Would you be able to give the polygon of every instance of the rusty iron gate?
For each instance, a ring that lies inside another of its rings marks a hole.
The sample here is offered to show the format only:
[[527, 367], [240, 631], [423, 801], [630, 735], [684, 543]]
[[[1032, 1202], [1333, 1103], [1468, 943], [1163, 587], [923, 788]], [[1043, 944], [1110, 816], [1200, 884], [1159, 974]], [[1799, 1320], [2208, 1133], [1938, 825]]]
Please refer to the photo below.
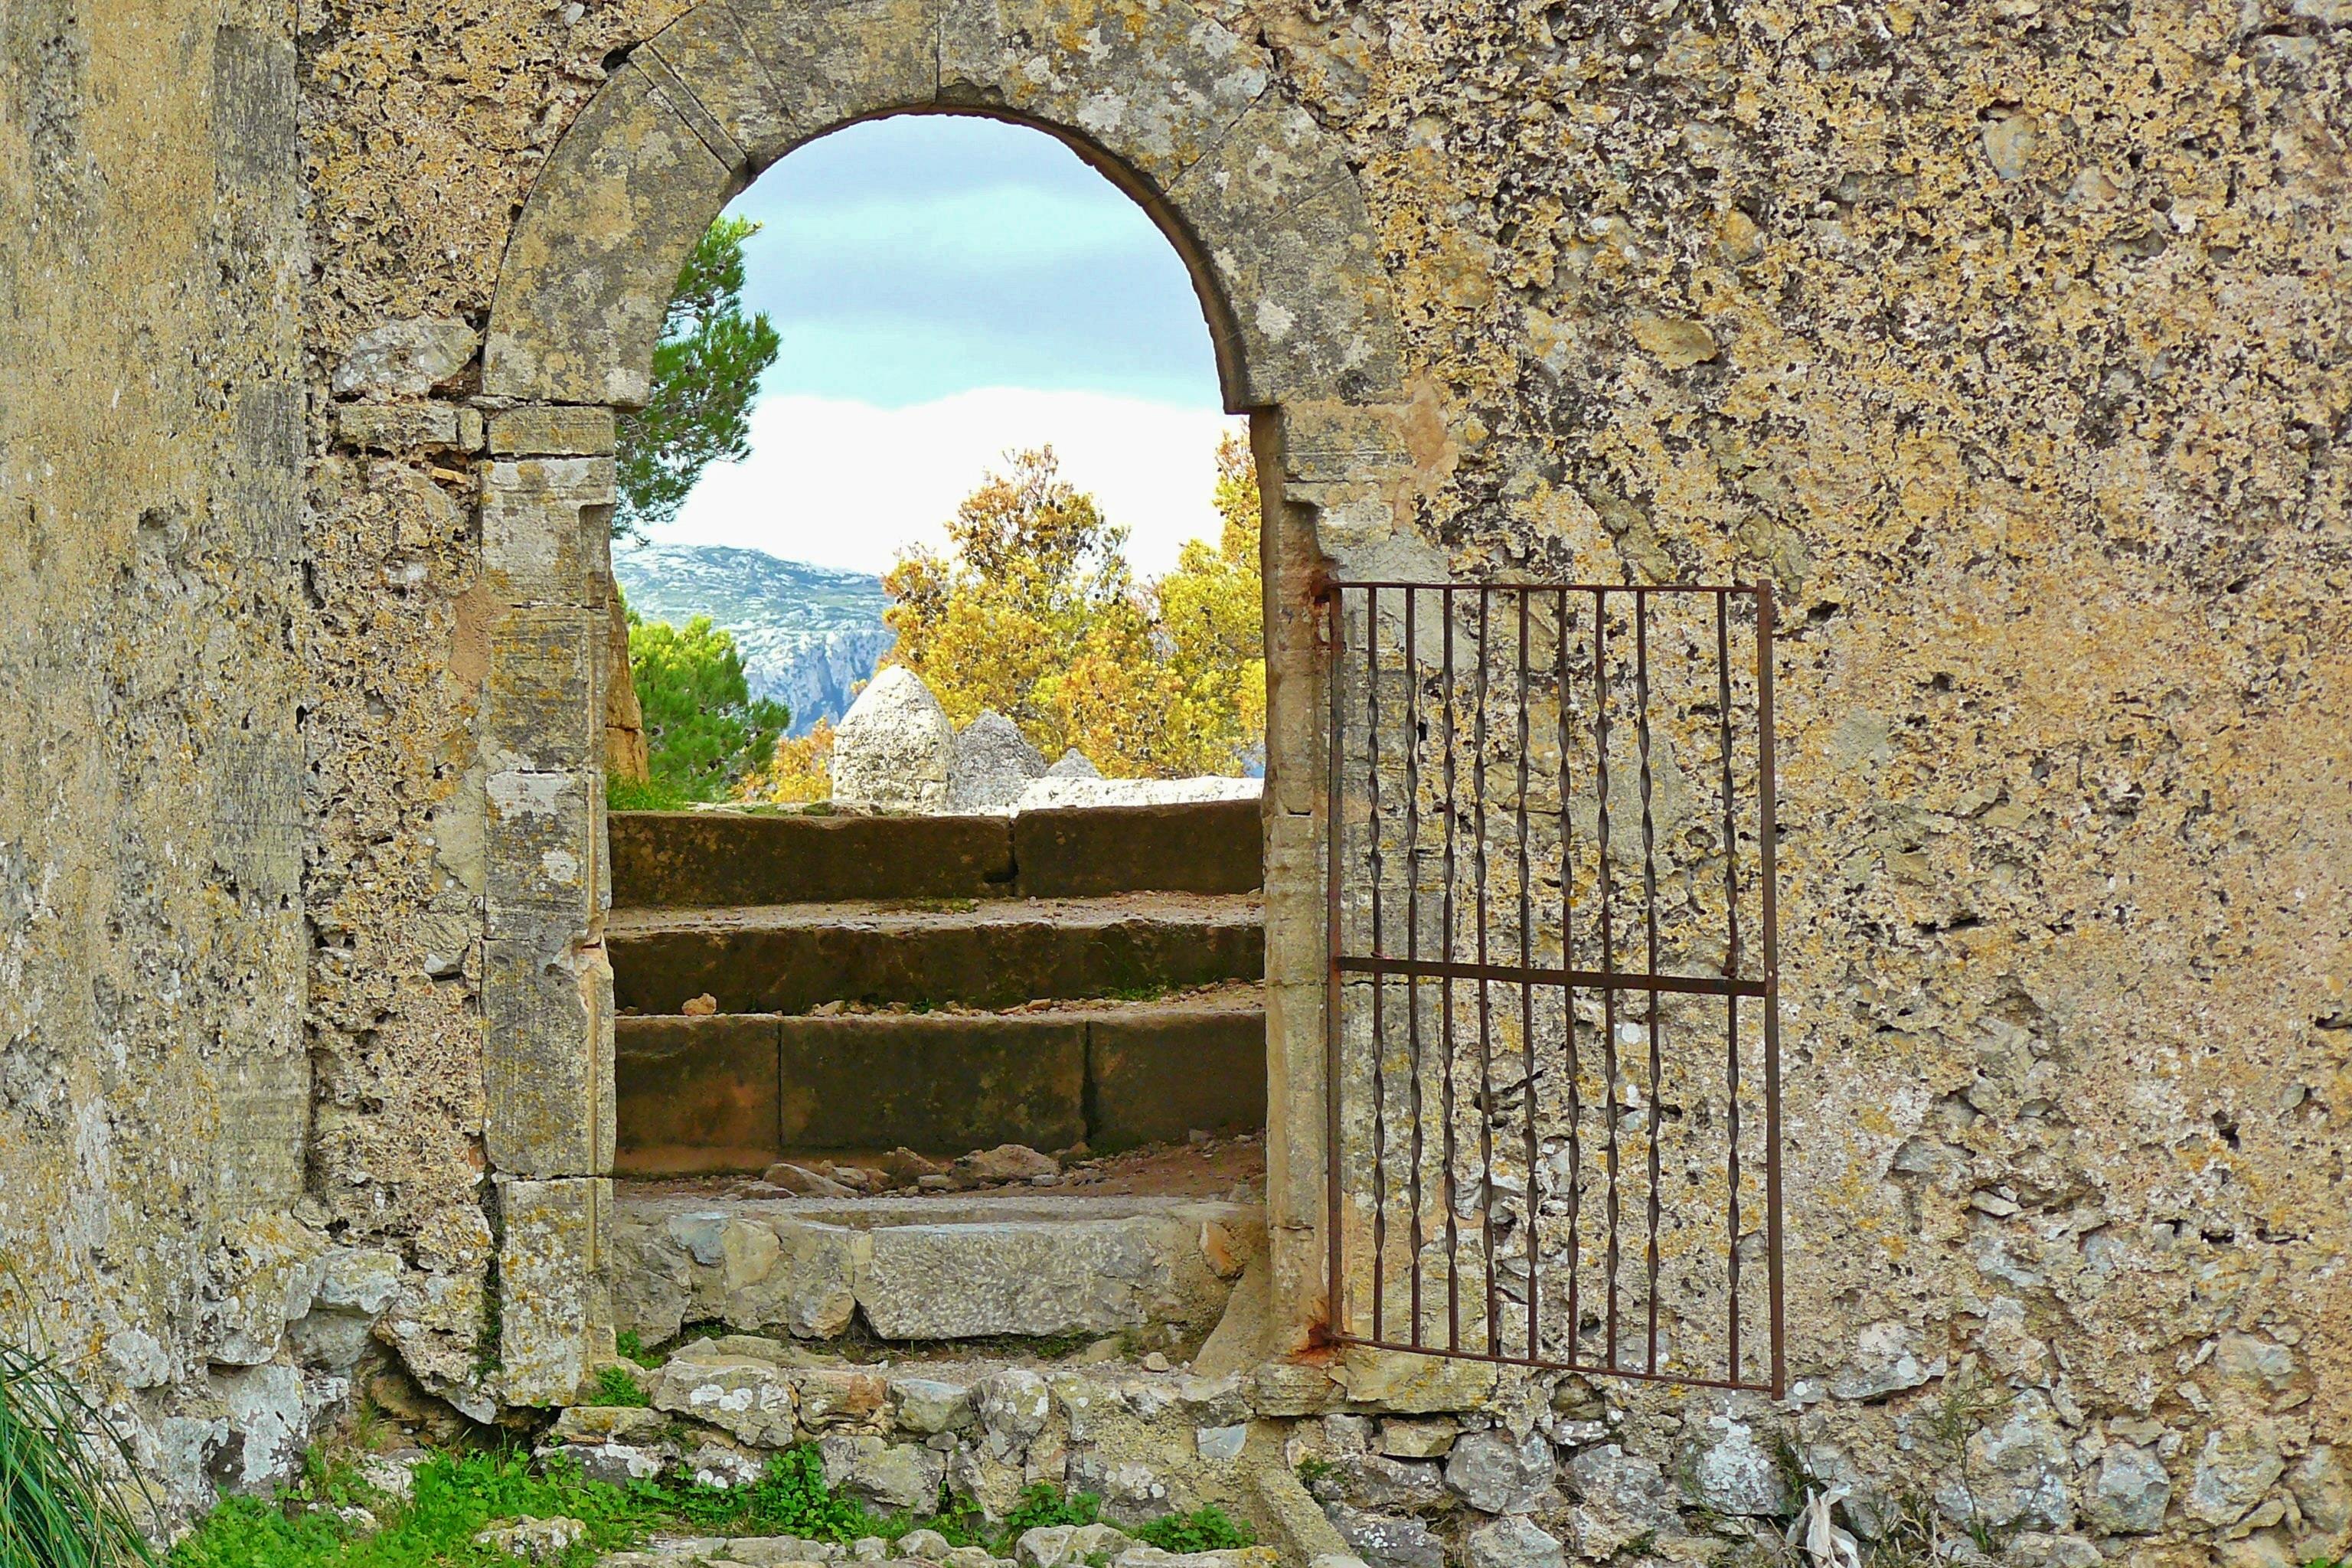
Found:
[[1781, 1391], [1784, 1381], [1772, 695], [1773, 605], [1769, 587], [1483, 584], [1331, 584], [1325, 595], [1330, 658], [1327, 1131], [1332, 1338], [1343, 1342], [1692, 1385]]

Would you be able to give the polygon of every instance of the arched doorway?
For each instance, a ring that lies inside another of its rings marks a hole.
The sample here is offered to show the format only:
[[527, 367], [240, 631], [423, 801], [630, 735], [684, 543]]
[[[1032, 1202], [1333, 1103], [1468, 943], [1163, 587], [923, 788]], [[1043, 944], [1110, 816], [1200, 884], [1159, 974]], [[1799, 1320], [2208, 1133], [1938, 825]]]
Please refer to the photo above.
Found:
[[482, 510], [485, 580], [499, 605], [480, 735], [489, 771], [485, 987], [488, 1150], [507, 1218], [502, 1285], [509, 1399], [523, 1404], [566, 1394], [608, 1321], [595, 1286], [613, 1153], [612, 984], [603, 948], [606, 883], [602, 774], [605, 543], [613, 411], [641, 403], [671, 283], [697, 236], [758, 172], [802, 142], [855, 121], [903, 112], [988, 113], [1057, 135], [1142, 205], [1188, 263], [1212, 334], [1226, 408], [1251, 416], [1265, 488], [1268, 711], [1265, 875], [1269, 1208], [1275, 1316], [1295, 1342], [1323, 1314], [1325, 840], [1318, 591], [1333, 563], [1379, 552], [1415, 483], [1395, 329], [1358, 183], [1334, 139], [1268, 88], [1268, 64], [1253, 46], [1189, 5], [1166, 2], [1087, 25], [1038, 5], [708, 0], [630, 54], [566, 134], [523, 207], [499, 277], [485, 357], [483, 394], [508, 405], [493, 415]]

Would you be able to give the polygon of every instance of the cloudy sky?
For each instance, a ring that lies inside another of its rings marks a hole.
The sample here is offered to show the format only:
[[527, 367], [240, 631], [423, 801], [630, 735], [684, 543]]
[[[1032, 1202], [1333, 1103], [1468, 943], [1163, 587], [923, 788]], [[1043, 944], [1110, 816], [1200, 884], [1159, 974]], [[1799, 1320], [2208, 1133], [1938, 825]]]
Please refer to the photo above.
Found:
[[751, 458], [709, 471], [676, 521], [655, 540], [751, 546], [793, 560], [879, 572], [911, 541], [940, 539], [939, 524], [1007, 447], [1051, 442], [1067, 476], [1134, 531], [1129, 554], [1146, 574], [1166, 569], [1183, 539], [1215, 533], [1209, 500], [1218, 434], [1239, 424], [1222, 415], [1207, 331], [1181, 262], [1141, 210], [1057, 142], [1028, 128], [965, 117], [904, 117], [857, 125], [801, 149], [772, 168], [729, 209], [766, 226], [747, 245], [746, 307], [768, 311], [783, 342], [752, 416]]

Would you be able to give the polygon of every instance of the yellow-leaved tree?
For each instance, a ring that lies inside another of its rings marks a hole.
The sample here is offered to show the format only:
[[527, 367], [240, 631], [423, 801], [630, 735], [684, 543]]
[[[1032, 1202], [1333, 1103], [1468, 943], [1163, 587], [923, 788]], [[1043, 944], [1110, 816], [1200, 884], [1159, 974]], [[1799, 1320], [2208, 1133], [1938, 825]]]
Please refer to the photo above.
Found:
[[1075, 746], [1108, 776], [1169, 776], [1239, 772], [1263, 753], [1265, 695], [1255, 474], [1245, 446], [1229, 437], [1220, 451], [1216, 502], [1223, 522], [1219, 543], [1188, 542], [1176, 569], [1152, 584], [1137, 584], [1123, 552], [1128, 531], [1105, 519], [1093, 499], [1062, 479], [1051, 447], [1010, 454], [1008, 471], [989, 474], [950, 521], [948, 552], [909, 551], [884, 580], [894, 603], [885, 617], [898, 637], [886, 662], [904, 663], [925, 679], [958, 726], [991, 707], [1008, 716], [1050, 760]]

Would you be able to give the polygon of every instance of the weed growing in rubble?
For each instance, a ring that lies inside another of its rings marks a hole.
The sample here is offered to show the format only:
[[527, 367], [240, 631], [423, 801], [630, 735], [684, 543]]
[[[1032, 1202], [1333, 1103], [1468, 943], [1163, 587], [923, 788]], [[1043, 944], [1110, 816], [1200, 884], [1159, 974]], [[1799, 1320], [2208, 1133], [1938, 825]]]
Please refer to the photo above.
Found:
[[594, 1405], [642, 1408], [650, 1406], [650, 1396], [632, 1372], [627, 1367], [607, 1364], [598, 1369], [595, 1375], [593, 1395], [587, 1403]]
[[116, 1464], [137, 1475], [130, 1452], [101, 1411], [85, 1401], [54, 1362], [13, 1347], [0, 1345], [0, 1563], [35, 1568], [119, 1568], [154, 1561], [144, 1537], [132, 1523], [116, 1479]]
[[649, 1370], [659, 1367], [663, 1363], [663, 1357], [646, 1350], [638, 1332], [633, 1329], [620, 1331], [616, 1338], [616, 1350], [618, 1354]]
[[1234, 1549], [1256, 1544], [1254, 1532], [1244, 1524], [1237, 1524], [1212, 1504], [1187, 1515], [1174, 1514], [1149, 1522], [1134, 1531], [1136, 1538], [1162, 1550], [1180, 1554]]

